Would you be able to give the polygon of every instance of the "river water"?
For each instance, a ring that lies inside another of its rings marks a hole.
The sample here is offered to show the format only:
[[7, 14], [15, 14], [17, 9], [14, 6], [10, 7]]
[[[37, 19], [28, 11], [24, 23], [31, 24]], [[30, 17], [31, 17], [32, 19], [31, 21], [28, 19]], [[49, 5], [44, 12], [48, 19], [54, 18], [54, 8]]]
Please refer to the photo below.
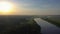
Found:
[[40, 24], [41, 29], [41, 33], [44, 34], [60, 34], [60, 28], [50, 23], [39, 18], [38, 18], [33, 19], [36, 21], [39, 26]]

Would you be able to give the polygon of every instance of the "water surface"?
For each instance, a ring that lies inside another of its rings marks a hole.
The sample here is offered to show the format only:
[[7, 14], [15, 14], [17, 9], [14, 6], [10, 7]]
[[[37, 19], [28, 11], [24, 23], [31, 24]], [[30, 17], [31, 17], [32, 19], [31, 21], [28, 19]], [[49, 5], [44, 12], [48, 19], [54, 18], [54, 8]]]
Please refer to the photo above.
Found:
[[38, 24], [41, 26], [41, 30], [42, 34], [60, 34], [60, 28], [50, 23], [39, 18], [36, 18], [34, 19], [37, 23]]

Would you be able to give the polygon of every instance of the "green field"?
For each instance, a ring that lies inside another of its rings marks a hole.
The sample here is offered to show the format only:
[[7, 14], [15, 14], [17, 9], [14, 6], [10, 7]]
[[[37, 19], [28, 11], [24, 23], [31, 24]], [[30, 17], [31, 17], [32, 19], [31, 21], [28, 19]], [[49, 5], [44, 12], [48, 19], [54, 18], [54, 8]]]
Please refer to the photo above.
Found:
[[46, 17], [48, 18], [44, 17], [42, 18], [40, 19], [42, 19], [49, 22], [50, 23], [51, 23], [59, 27], [60, 27], [60, 18], [58, 17]]
[[23, 16], [13, 15], [6, 16], [0, 15], [0, 34], [7, 34], [5, 33], [10, 34], [40, 34], [41, 32], [41, 27], [36, 23], [32, 17], [33, 16], [25, 16], [21, 15]]

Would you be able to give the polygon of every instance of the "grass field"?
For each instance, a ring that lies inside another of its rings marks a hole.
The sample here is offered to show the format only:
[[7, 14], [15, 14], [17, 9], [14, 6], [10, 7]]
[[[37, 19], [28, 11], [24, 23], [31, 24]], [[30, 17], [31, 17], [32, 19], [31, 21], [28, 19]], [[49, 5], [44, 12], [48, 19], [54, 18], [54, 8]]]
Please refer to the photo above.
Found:
[[5, 33], [10, 34], [40, 34], [41, 30], [41, 27], [35, 22], [33, 18], [30, 18], [33, 16], [16, 16], [12, 15], [14, 16], [0, 16], [0, 34], [7, 34]]
[[59, 27], [60, 27], [60, 16], [49, 16], [51, 17], [45, 16], [47, 17], [43, 17], [42, 19], [49, 22], [50, 23], [51, 23]]

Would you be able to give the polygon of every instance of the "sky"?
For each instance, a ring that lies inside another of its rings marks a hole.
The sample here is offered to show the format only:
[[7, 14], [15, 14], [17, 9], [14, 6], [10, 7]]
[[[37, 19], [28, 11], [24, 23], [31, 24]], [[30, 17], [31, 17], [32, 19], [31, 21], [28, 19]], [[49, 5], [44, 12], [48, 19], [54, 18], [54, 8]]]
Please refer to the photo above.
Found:
[[20, 15], [60, 15], [60, 0], [7, 0], [5, 1], [13, 2], [16, 6], [17, 8], [15, 9], [17, 9], [15, 14]]

